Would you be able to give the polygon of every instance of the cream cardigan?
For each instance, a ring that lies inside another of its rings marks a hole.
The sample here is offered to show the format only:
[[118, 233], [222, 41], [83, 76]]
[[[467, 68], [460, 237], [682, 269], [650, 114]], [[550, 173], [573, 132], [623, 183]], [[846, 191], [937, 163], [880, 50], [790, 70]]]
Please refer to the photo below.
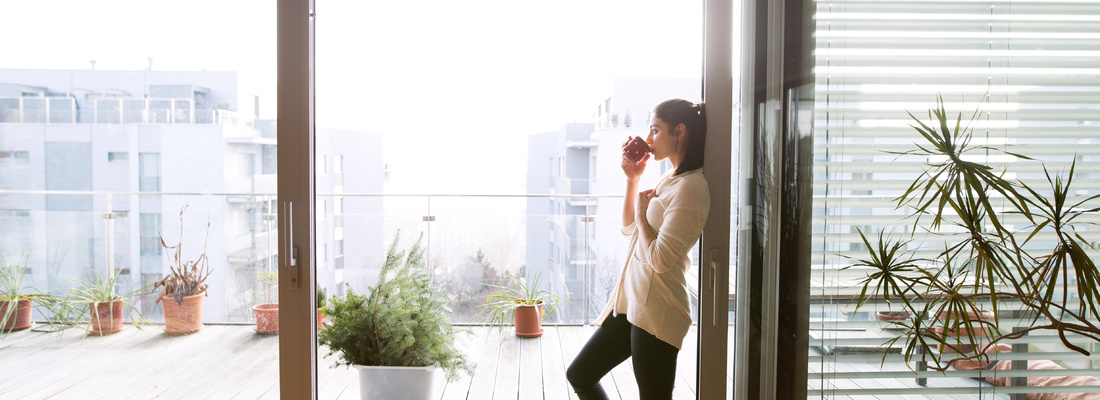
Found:
[[618, 281], [604, 310], [596, 321], [598, 327], [610, 315], [625, 314], [631, 323], [679, 349], [691, 325], [690, 307], [685, 276], [690, 264], [688, 253], [698, 240], [709, 212], [710, 203], [708, 186], [701, 168], [673, 177], [674, 170], [662, 178], [655, 188], [656, 197], [652, 199], [646, 212], [648, 222], [657, 235], [647, 251], [640, 244], [635, 222], [621, 228], [622, 233], [630, 238], [628, 256]]

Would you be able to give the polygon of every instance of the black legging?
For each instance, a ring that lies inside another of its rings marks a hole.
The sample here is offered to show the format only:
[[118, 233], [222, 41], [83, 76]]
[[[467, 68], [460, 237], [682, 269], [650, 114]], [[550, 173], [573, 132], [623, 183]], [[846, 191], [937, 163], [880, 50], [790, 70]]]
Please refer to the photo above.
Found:
[[581, 400], [604, 400], [608, 398], [598, 381], [627, 358], [632, 358], [633, 369], [639, 389], [641, 400], [671, 399], [675, 378], [677, 356], [679, 349], [630, 323], [624, 314], [608, 317], [587, 342], [567, 369], [567, 378]]

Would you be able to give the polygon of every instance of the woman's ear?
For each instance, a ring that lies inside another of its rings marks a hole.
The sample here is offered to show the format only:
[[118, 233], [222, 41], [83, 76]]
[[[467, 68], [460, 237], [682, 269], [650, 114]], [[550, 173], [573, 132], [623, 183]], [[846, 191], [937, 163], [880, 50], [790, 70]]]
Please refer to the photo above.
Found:
[[678, 123], [673, 130], [673, 132], [674, 136], [678, 139], [683, 139], [683, 137], [686, 131], [686, 125], [683, 123]]

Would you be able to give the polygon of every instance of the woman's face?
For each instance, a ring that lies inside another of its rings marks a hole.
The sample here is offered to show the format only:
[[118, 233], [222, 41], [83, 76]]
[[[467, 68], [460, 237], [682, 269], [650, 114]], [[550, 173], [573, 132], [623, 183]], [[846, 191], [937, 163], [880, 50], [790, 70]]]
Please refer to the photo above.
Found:
[[679, 136], [682, 132], [673, 132], [675, 127], [671, 127], [658, 117], [654, 116], [651, 120], [649, 134], [646, 140], [647, 144], [652, 148], [652, 152], [654, 160], [662, 160], [678, 153], [679, 141]]

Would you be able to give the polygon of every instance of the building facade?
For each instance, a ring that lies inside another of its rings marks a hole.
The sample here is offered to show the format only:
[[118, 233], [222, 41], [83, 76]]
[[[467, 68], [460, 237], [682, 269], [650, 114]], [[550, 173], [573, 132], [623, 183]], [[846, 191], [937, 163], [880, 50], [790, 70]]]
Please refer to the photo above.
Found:
[[[240, 92], [235, 72], [0, 70], [0, 243], [7, 256], [25, 255], [30, 272], [28, 286], [53, 294], [63, 294], [75, 285], [74, 279], [89, 280], [96, 274], [118, 269], [124, 293], [160, 280], [174, 261], [172, 245], [180, 244], [181, 261], [195, 260], [204, 250], [210, 262], [209, 293], [204, 310], [205, 322], [249, 321], [252, 304], [275, 301], [275, 292], [258, 282], [257, 273], [277, 270], [276, 149], [276, 120], [258, 120], [259, 98]], [[330, 287], [341, 287], [346, 276], [344, 259], [364, 259], [380, 250], [362, 245], [343, 251], [344, 214], [380, 214], [380, 202], [342, 199], [342, 190], [381, 192], [382, 168], [380, 157], [349, 157], [348, 149], [381, 149], [381, 134], [318, 129], [318, 172], [319, 203], [331, 204], [318, 212], [318, 245], [331, 250], [318, 255], [320, 283]], [[145, 316], [158, 320], [161, 308], [148, 295], [138, 302]]]

